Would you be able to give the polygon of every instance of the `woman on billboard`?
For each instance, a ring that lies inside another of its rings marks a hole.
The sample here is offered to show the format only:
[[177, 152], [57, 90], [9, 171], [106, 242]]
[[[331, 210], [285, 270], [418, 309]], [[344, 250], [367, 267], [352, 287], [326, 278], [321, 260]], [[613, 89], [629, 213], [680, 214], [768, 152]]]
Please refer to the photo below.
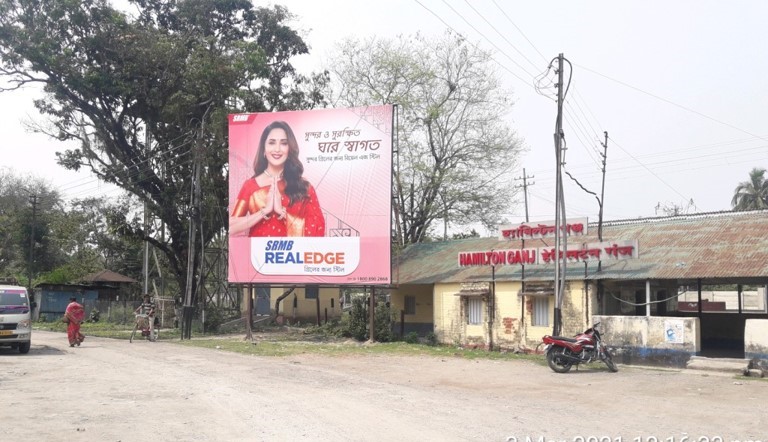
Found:
[[265, 128], [261, 136], [257, 153], [254, 162], [254, 175], [244, 183], [238, 195], [229, 221], [230, 236], [248, 230], [249, 237], [278, 237], [325, 236], [325, 220], [315, 190], [311, 184], [302, 177], [304, 168], [298, 156], [299, 148], [295, 135], [289, 125], [282, 121], [274, 121]]

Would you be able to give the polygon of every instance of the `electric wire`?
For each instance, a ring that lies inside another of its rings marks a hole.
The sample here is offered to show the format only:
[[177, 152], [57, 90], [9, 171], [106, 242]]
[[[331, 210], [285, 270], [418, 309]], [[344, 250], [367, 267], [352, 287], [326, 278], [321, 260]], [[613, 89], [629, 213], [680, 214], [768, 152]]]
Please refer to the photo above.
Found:
[[526, 35], [497, 3], [496, 0], [493, 0], [493, 3], [510, 23], [523, 37], [540, 56], [545, 63], [548, 59], [542, 54]]
[[646, 91], [622, 81], [616, 79], [581, 65], [576, 65], [585, 70], [621, 85], [671, 105], [709, 120], [741, 132], [756, 138], [768, 141], [768, 138], [760, 136], [729, 123], [722, 121], [698, 111], [679, 104], [667, 99]]
[[[547, 74], [551, 71], [552, 66], [551, 62], [545, 71], [538, 75], [534, 76], [524, 68], [517, 63], [511, 56], [501, 49], [467, 20], [464, 16], [444, 0], [443, 1], [447, 6], [478, 34], [492, 45], [501, 54], [508, 58], [525, 72], [533, 78], [533, 86], [535, 91], [541, 95], [554, 101], [553, 97], [546, 93], [546, 90], [551, 88], [554, 82], [551, 78], [547, 78]], [[414, 0], [421, 6], [440, 20], [443, 24], [447, 26], [459, 35], [463, 35], [452, 27], [436, 13], [422, 4], [419, 0]], [[501, 33], [476, 9], [469, 5], [477, 15], [490, 25], [492, 29], [501, 35]], [[532, 62], [519, 51], [507, 38], [502, 35], [502, 38], [519, 53], [523, 56], [526, 61], [535, 66]], [[577, 114], [573, 116], [574, 124], [584, 126]], [[568, 61], [570, 67], [569, 72], [569, 80], [568, 87], [570, 87], [572, 75], [572, 67]], [[512, 72], [497, 60], [493, 57], [491, 57], [494, 61], [507, 71]], [[590, 156], [600, 169], [600, 162], [596, 160], [591, 154]], [[585, 147], [590, 144], [580, 140]], [[525, 82], [526, 81], [515, 74], [518, 79]], [[597, 131], [593, 137], [597, 139]], [[568, 94], [567, 87], [564, 96]], [[587, 139], [594, 138], [590, 136], [586, 136]], [[548, 80], [548, 84], [543, 83]], [[518, 27], [512, 22], [516, 28]]]
[[[488, 20], [468, 1], [470, 0], [464, 0], [465, 3], [481, 18], [505, 41], [533, 67], [536, 69], [537, 65], [531, 61], [508, 39]], [[526, 73], [531, 74], [526, 71]]]
[[[141, 167], [126, 175], [129, 180], [135, 178], [141, 174], [150, 171], [154, 172], [153, 165], [160, 165], [172, 162], [178, 162], [178, 158], [189, 154], [191, 152], [187, 151], [177, 155], [173, 158], [152, 162], [153, 158], [149, 157], [134, 164]], [[90, 179], [82, 184], [77, 182], [85, 179], [79, 179], [73, 182], [69, 185], [65, 183], [61, 189], [62, 193], [71, 194], [70, 190], [87, 185], [95, 183], [99, 184], [103, 182], [99, 177]], [[172, 145], [168, 148], [164, 150], [158, 150], [152, 153], [153, 157], [160, 155], [170, 155], [175, 151], [190, 144], [195, 140], [191, 140], [177, 145]], [[188, 131], [167, 142], [172, 143], [185, 137], [192, 135], [194, 131]], [[123, 190], [122, 187], [112, 183], [106, 183]], [[86, 194], [84, 192], [78, 192], [74, 196]], [[189, 161], [178, 163], [181, 166]]]
[[[418, 4], [443, 23], [446, 27], [450, 29], [458, 35], [463, 37], [466, 39], [463, 34], [451, 26], [437, 14], [429, 8], [424, 5], [420, 0], [413, 0]], [[490, 56], [490, 59], [497, 63], [500, 67], [508, 72], [516, 78], [523, 82], [527, 86], [532, 87], [530, 83], [526, 80], [510, 69], [506, 66], [502, 64], [492, 56]], [[471, 43], [476, 49], [480, 50], [479, 46], [473, 43]], [[469, 42], [469, 39], [466, 40]]]
[[[614, 79], [591, 69], [586, 68], [578, 64], [575, 65], [582, 68], [625, 86], [638, 91], [644, 93], [668, 103], [694, 113], [708, 119], [741, 131], [757, 138], [764, 139], [764, 138], [727, 123], [720, 121], [702, 113], [688, 108], [675, 103], [670, 100], [664, 99], [623, 82]], [[521, 34], [536, 51], [540, 55], [544, 58], [543, 55], [530, 40], [498, 4], [494, 1], [494, 5], [501, 11], [503, 15]], [[666, 181], [662, 180], [645, 166], [642, 166], [669, 188], [673, 188]], [[547, 96], [541, 92], [539, 86], [535, 89], [541, 94]], [[597, 131], [592, 128], [597, 137], [599, 136]], [[679, 191], [673, 189], [677, 194], [681, 195]], [[573, 102], [578, 106], [577, 99]], [[597, 119], [592, 112], [592, 115], [597, 122]], [[585, 121], [589, 122], [589, 119], [585, 117]], [[633, 157], [638, 163], [640, 163], [638, 159]], [[626, 152], [626, 149], [621, 148]]]
[[611, 297], [620, 302], [626, 304], [634, 306], [645, 306], [655, 304], [663, 303], [668, 301], [672, 299], [678, 298], [685, 293], [679, 293], [660, 300], [656, 300], [647, 302], [637, 303], [625, 300], [617, 297], [612, 293], [610, 293]]

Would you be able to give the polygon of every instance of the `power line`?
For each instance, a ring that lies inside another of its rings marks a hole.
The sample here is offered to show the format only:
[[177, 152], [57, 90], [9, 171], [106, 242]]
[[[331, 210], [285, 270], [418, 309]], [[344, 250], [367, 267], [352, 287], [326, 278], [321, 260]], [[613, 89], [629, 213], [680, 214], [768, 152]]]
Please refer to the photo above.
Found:
[[664, 180], [660, 177], [653, 171], [638, 160], [630, 153], [626, 150], [613, 139], [613, 143], [618, 147], [626, 154], [637, 161], [643, 168], [655, 177], [661, 182], [674, 192], [680, 196], [685, 199], [689, 199], [689, 197], [682, 195], [679, 191]]
[[576, 65], [581, 68], [621, 85], [646, 95], [679, 108], [697, 115], [717, 123], [731, 128], [754, 137], [768, 141], [768, 139], [752, 133], [746, 130], [726, 122], [724, 122], [713, 117], [674, 102], [668, 99], [659, 96], [619, 80], [613, 78], [589, 68], [580, 65]]
[[[488, 20], [467, 0], [463, 1], [481, 18], [505, 41], [532, 66], [535, 68], [537, 65], [529, 60], [515, 45], [511, 42]], [[532, 75], [526, 71], [529, 75], [533, 76]], [[518, 65], [521, 69], [523, 67]]]
[[538, 49], [525, 34], [515, 23], [500, 6], [496, 2], [496, 0], [493, 0], [494, 5], [501, 11], [504, 16], [512, 25], [534, 49], [541, 57], [545, 63], [547, 59]]
[[[463, 37], [466, 39], [463, 34], [451, 26], [446, 22], [437, 14], [418, 0], [413, 0], [418, 4], [443, 23], [446, 27], [450, 29], [458, 35]], [[491, 56], [490, 59], [497, 63], [500, 67], [508, 72], [516, 78], [523, 82], [527, 86], [532, 87], [530, 83], [525, 79], [521, 77], [510, 69]], [[475, 43], [471, 43], [476, 49], [480, 49]]]

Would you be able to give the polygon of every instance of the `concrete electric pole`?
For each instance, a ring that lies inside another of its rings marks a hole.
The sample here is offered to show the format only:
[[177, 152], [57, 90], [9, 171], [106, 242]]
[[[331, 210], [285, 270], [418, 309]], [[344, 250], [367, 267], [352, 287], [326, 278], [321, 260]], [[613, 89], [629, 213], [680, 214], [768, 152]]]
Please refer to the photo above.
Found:
[[525, 215], [525, 222], [528, 223], [529, 221], [529, 217], [527, 192], [528, 186], [534, 185], [536, 183], [532, 181], [527, 183], [527, 179], [532, 179], [536, 176], [527, 176], [525, 168], [523, 168], [523, 176], [521, 177], [515, 178], [515, 180], [520, 180], [524, 181], [522, 185], [515, 185], [515, 188], [522, 188], [524, 193]]

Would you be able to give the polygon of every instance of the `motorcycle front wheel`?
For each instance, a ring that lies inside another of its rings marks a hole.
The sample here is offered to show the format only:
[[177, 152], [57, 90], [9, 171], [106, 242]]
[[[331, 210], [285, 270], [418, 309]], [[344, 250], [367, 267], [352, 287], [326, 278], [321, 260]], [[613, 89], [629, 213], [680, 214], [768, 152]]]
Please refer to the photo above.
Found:
[[567, 361], [561, 357], [564, 352], [564, 347], [553, 346], [547, 353], [546, 357], [548, 365], [550, 369], [557, 373], [567, 373], [571, 368], [573, 364]]
[[612, 360], [612, 357], [610, 353], [607, 348], [602, 351], [603, 357], [603, 361], [611, 372], [618, 372], [618, 369], [616, 365]]

